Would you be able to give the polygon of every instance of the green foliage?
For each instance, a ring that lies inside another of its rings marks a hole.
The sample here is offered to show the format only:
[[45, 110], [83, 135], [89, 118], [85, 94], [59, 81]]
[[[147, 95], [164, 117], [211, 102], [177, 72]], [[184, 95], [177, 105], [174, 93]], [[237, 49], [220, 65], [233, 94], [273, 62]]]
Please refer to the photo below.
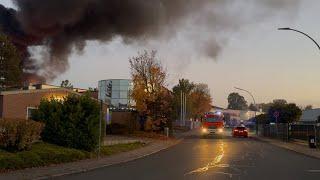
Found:
[[15, 153], [8, 152], [6, 151], [0, 150], [0, 170], [18, 169], [36, 167], [68, 162], [89, 158], [91, 156], [89, 152], [66, 148], [59, 146], [54, 145], [45, 143], [35, 143], [32, 147], [32, 149], [28, 151], [24, 151]]
[[258, 111], [259, 110], [255, 105], [251, 103], [248, 108], [250, 109], [248, 110], [254, 111]]
[[0, 146], [5, 149], [11, 151], [19, 151], [31, 149], [32, 144], [40, 139], [40, 134], [43, 128], [43, 124], [41, 123], [30, 120], [18, 119], [6, 119], [4, 120], [0, 120]]
[[53, 99], [47, 100], [42, 100], [39, 106], [37, 112], [36, 110], [32, 118], [45, 123], [45, 128], [41, 135], [43, 140], [47, 142], [67, 147], [86, 150], [90, 151], [95, 149], [97, 147], [99, 140], [99, 116], [100, 110], [98, 102], [92, 99], [88, 96], [69, 95], [61, 101]]
[[102, 147], [101, 150], [101, 154], [104, 156], [110, 155], [122, 152], [124, 152], [132, 150], [143, 147], [144, 145], [145, 147], [145, 143], [137, 142], [133, 143], [121, 144], [119, 144], [107, 146]]
[[12, 86], [16, 86], [21, 84], [21, 81], [22, 69], [20, 65], [21, 63], [20, 56], [15, 47], [9, 40], [6, 36], [0, 33], [0, 88], [4, 88]]
[[[0, 171], [28, 168], [34, 167], [47, 166], [53, 164], [65, 163], [85, 159], [98, 157], [96, 153], [80, 150], [68, 148], [46, 143], [36, 143], [32, 146], [32, 150], [20, 152], [13, 153], [5, 151], [0, 149]], [[122, 152], [133, 150], [145, 146], [145, 144], [140, 142], [135, 142], [137, 143], [119, 144], [108, 146], [103, 146], [101, 149], [101, 155], [106, 156]]]
[[258, 124], [266, 124], [270, 121], [268, 121], [268, 117], [267, 114], [261, 114], [256, 116], [256, 121], [257, 119]]
[[312, 105], [308, 105], [303, 109], [306, 110], [312, 110], [313, 108], [313, 106]]
[[286, 103], [288, 102], [284, 99], [274, 99], [273, 102], [273, 104], [282, 105], [288, 104]]
[[[299, 120], [300, 116], [302, 115], [302, 111], [296, 104], [292, 103], [287, 104], [286, 102], [284, 103], [285, 102], [278, 103], [280, 102], [277, 102], [272, 104], [268, 112], [268, 117], [271, 122], [286, 123], [291, 123]], [[274, 112], [277, 112], [275, 111], [279, 112], [279, 117], [276, 119], [274, 116]]]
[[193, 82], [191, 82], [187, 79], [179, 79], [179, 83], [173, 87], [173, 104], [174, 110], [173, 117], [174, 119], [178, 119], [180, 115], [181, 105], [181, 96], [182, 92], [186, 94], [187, 98], [186, 107], [188, 115], [187, 113], [187, 115], [188, 117], [193, 116], [189, 113], [192, 111], [192, 103], [193, 102], [189, 101], [191, 92], [194, 88], [195, 86]]
[[173, 87], [173, 95], [174, 95], [173, 99], [174, 111], [176, 116], [175, 119], [179, 118], [178, 115], [180, 114], [181, 102], [181, 95], [182, 91], [186, 96], [187, 98], [186, 105], [187, 113], [187, 118], [191, 118], [189, 117], [196, 118], [201, 117], [203, 114], [211, 109], [211, 102], [212, 104], [211, 98], [210, 91], [207, 85], [205, 84], [200, 83], [198, 84], [191, 82], [187, 79], [180, 79], [178, 84], [177, 85]]
[[230, 93], [228, 97], [228, 109], [239, 110], [247, 110], [248, 108], [247, 102], [244, 97], [238, 94], [239, 93], [232, 92], [234, 93]]
[[262, 109], [262, 113], [263, 112], [267, 113], [272, 105], [274, 103], [262, 103], [260, 104], [259, 104], [256, 106]]

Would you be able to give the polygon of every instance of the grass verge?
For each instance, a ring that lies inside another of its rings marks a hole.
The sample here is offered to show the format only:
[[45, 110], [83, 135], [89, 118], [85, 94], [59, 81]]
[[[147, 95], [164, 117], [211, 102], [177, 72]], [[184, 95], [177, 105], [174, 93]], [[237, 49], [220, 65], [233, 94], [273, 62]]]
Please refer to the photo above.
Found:
[[[0, 149], [0, 172], [5, 172], [10, 170], [14, 170], [26, 168], [46, 166], [54, 164], [65, 163], [80, 160], [92, 158], [96, 158], [97, 154], [94, 152], [89, 152], [75, 149], [67, 148], [51, 144], [41, 142], [33, 145], [31, 151], [25, 151], [13, 153], [5, 151]], [[130, 151], [145, 146], [144, 143], [137, 142], [135, 143], [121, 144], [106, 146], [101, 147], [101, 156], [107, 156], [122, 152]]]

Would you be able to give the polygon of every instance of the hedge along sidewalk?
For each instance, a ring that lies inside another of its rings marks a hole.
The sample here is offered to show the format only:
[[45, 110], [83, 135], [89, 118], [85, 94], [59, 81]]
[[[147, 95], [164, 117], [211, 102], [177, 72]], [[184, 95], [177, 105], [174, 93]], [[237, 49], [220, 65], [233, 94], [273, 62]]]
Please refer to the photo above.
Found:
[[86, 172], [87, 171], [112, 165], [126, 162], [147, 156], [148, 155], [155, 153], [170, 147], [179, 143], [182, 140], [170, 140], [164, 141], [157, 140], [153, 141], [150, 141], [146, 146], [130, 151], [119, 153], [111, 156], [107, 156], [99, 159], [95, 158], [96, 159], [89, 159], [63, 164], [46, 167], [26, 169], [22, 170], [15, 171], [3, 174], [0, 174], [0, 179], [44, 179], [56, 177], [70, 174]]

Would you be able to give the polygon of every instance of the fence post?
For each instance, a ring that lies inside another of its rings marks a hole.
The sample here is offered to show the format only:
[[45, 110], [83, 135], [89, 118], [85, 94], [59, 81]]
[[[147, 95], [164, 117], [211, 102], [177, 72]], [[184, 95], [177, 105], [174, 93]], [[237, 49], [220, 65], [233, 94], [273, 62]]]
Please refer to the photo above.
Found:
[[314, 129], [315, 142], [316, 148], [317, 146], [317, 137], [316, 124], [313, 125]]
[[288, 121], [287, 128], [287, 140], [289, 143], [290, 139], [290, 132], [291, 126], [290, 128], [291, 125]]

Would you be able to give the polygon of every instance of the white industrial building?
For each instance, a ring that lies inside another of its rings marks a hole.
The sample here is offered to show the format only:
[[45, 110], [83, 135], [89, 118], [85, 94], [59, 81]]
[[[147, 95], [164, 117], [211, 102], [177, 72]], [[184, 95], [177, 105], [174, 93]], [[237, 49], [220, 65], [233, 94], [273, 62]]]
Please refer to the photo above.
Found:
[[316, 123], [318, 119], [318, 118], [320, 115], [320, 108], [316, 108], [318, 109], [305, 110], [302, 112], [302, 116], [301, 116], [299, 121], [302, 123]]

